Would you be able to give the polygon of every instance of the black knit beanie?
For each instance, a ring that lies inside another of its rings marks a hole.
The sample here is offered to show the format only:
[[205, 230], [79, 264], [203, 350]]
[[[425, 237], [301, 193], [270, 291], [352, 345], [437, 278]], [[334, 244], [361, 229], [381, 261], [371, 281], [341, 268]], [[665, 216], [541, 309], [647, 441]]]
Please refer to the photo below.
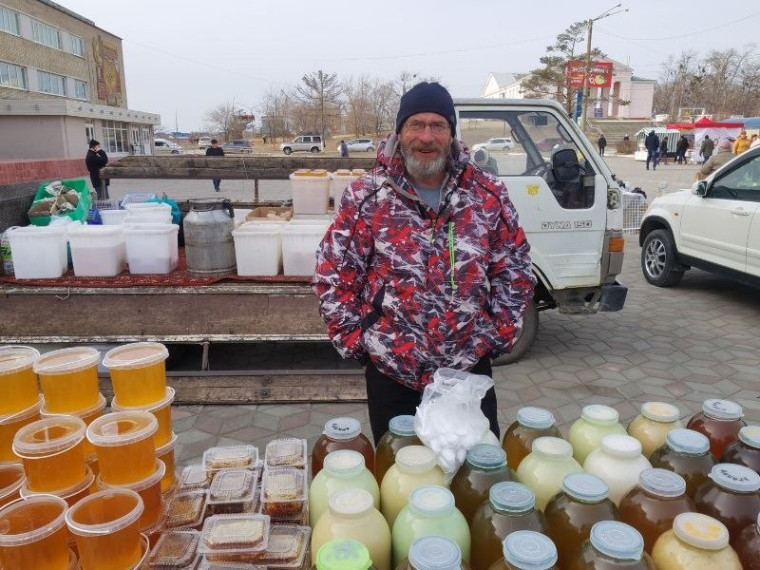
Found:
[[439, 114], [445, 118], [451, 127], [452, 136], [455, 136], [456, 128], [456, 117], [453, 100], [448, 91], [437, 82], [421, 82], [414, 86], [401, 97], [399, 109], [396, 120], [396, 133], [400, 132], [405, 121], [414, 114], [428, 112]]

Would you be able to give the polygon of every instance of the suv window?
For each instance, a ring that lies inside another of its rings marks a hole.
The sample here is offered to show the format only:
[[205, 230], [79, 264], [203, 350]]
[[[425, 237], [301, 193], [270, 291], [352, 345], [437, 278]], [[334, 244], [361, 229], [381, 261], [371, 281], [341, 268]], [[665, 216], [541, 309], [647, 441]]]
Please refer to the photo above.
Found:
[[709, 191], [708, 196], [717, 199], [728, 199], [760, 202], [760, 154], [734, 168], [730, 171], [716, 179]]

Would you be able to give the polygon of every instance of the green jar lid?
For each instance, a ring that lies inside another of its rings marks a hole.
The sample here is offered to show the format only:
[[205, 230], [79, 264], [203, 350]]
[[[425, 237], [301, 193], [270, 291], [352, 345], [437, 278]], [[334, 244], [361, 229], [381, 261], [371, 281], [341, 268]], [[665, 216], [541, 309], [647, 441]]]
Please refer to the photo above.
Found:
[[337, 539], [326, 542], [318, 551], [316, 562], [316, 566], [317, 570], [368, 570], [372, 565], [369, 550], [361, 542], [351, 539]]

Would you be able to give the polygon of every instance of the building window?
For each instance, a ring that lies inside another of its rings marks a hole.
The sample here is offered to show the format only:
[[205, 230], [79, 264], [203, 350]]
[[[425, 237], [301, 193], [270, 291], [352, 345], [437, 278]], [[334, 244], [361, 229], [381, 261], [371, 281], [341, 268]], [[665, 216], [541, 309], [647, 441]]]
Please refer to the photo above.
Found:
[[56, 95], [66, 96], [66, 82], [65, 77], [59, 75], [48, 73], [49, 72], [38, 71], [38, 87], [40, 92]]
[[13, 87], [22, 89], [26, 89], [26, 80], [24, 70], [22, 67], [16, 65], [3, 62], [0, 62], [0, 86], [7, 87]]
[[0, 7], [0, 30], [16, 35], [20, 35], [18, 13], [15, 12], [3, 7]]
[[82, 38], [77, 36], [72, 35], [70, 38], [70, 52], [74, 55], [81, 57], [85, 57], [84, 48], [84, 42]]
[[32, 37], [33, 41], [52, 48], [61, 50], [61, 39], [59, 30], [49, 25], [36, 20], [31, 20], [32, 32]]
[[74, 91], [75, 91], [74, 95], [75, 99], [88, 100], [88, 84], [83, 81], [74, 79]]
[[108, 152], [127, 152], [129, 147], [127, 123], [115, 121], [103, 121], [103, 148]]

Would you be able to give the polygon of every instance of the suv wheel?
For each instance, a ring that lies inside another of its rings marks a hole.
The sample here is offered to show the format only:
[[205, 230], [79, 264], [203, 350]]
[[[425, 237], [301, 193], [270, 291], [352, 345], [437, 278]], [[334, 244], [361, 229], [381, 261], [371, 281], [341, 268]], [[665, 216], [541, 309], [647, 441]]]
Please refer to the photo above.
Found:
[[314, 153], [318, 153], [320, 152], [320, 148], [315, 146], [310, 149], [310, 152]]
[[292, 153], [292, 149], [289, 147], [285, 147], [284, 149], [283, 147], [283, 152], [285, 155], [289, 155]]
[[371, 146], [368, 146], [366, 150], [366, 152], [371, 153], [372, 151], [373, 153], [375, 149]]
[[683, 276], [685, 270], [676, 260], [676, 250], [673, 238], [668, 230], [658, 229], [649, 233], [643, 243], [641, 254], [641, 267], [645, 278], [650, 284], [660, 287], [670, 287], [678, 284]]

